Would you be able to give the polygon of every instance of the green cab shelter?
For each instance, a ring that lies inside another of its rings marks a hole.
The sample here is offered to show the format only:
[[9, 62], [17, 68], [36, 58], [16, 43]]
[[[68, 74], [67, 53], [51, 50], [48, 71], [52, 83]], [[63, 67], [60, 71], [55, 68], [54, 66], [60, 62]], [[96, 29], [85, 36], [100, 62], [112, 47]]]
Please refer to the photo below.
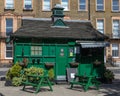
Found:
[[104, 51], [105, 43], [104, 41], [107, 37], [95, 29], [90, 22], [91, 21], [75, 20], [63, 20], [64, 15], [63, 14], [63, 8], [57, 5], [52, 9], [53, 14], [51, 15], [52, 19], [46, 18], [36, 18], [22, 19], [22, 24], [20, 28], [14, 33], [11, 36], [11, 40], [13, 40], [14, 50], [14, 62], [21, 61], [22, 61], [24, 57], [28, 59], [28, 63], [27, 67], [35, 66], [37, 67], [41, 67], [48, 70], [53, 67], [55, 75], [55, 80], [59, 81], [60, 80], [66, 80], [66, 69], [69, 68], [77, 68], [79, 74], [84, 75], [89, 75], [91, 71], [92, 72], [95, 61], [101, 62], [101, 66], [99, 67], [95, 67], [93, 72], [95, 76], [101, 77], [103, 73], [102, 74], [104, 67]]

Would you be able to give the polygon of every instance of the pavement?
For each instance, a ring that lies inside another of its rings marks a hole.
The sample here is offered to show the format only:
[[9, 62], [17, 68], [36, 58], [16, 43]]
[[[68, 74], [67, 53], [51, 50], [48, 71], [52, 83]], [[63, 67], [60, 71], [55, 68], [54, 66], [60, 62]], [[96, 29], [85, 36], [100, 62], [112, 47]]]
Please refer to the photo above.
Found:
[[[75, 88], [71, 89], [70, 90], [70, 85], [68, 84], [62, 84], [54, 85], [53, 88], [53, 92], [49, 91], [49, 89], [50, 88], [46, 87], [41, 88], [40, 92], [36, 94], [32, 92], [36, 91], [34, 90], [30, 87], [28, 85], [27, 90], [29, 91], [22, 91], [22, 87], [24, 86], [16, 87], [11, 86], [7, 86], [3, 85], [5, 84], [5, 81], [4, 80], [0, 81], [0, 96], [120, 96], [120, 67], [118, 68], [117, 68], [112, 67], [108, 69], [112, 70], [115, 74], [115, 81], [114, 79], [113, 84], [103, 84], [101, 85], [99, 90], [95, 90], [95, 88], [91, 88], [86, 92], [84, 92], [83, 88], [80, 86], [76, 86]], [[0, 68], [0, 76], [3, 76], [6, 72], [8, 69], [9, 68], [4, 69], [6, 68]]]

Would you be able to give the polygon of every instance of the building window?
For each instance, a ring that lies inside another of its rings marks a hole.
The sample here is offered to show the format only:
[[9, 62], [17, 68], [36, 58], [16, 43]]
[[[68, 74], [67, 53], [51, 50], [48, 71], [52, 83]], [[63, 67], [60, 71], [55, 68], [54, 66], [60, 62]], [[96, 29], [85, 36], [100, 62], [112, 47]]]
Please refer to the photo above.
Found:
[[14, 0], [6, 0], [5, 5], [5, 9], [14, 9]]
[[119, 31], [120, 24], [119, 20], [113, 20], [113, 26], [112, 30], [113, 28], [112, 35], [113, 33], [113, 38], [118, 38], [120, 34], [119, 32], [120, 30]]
[[120, 10], [119, 7], [119, 0], [112, 0], [112, 11], [118, 12]]
[[6, 44], [6, 58], [12, 58], [12, 53], [13, 53], [12, 49], [12, 47], [13, 49], [12, 44]]
[[119, 57], [119, 45], [117, 44], [112, 44], [112, 57]]
[[96, 7], [97, 5], [97, 11], [103, 11], [104, 9], [104, 0], [97, 0], [96, 4], [97, 3]]
[[42, 54], [42, 47], [40, 46], [31, 46], [31, 55], [34, 56], [41, 56]]
[[61, 5], [63, 6], [64, 10], [64, 11], [68, 11], [69, 9], [69, 4], [68, 0], [61, 0]]
[[13, 19], [11, 18], [7, 18], [6, 21], [6, 36], [10, 36], [11, 34], [12, 32], [13, 34]]
[[86, 11], [87, 10], [86, 6], [87, 4], [86, 0], [79, 0], [79, 10], [82, 11]]
[[102, 33], [104, 33], [104, 19], [97, 19], [97, 30], [101, 32]]
[[24, 9], [29, 9], [27, 10], [32, 9], [32, 0], [24, 0]]
[[49, 4], [51, 4], [50, 0], [43, 0], [43, 10], [48, 11], [52, 10], [51, 9], [51, 5]]

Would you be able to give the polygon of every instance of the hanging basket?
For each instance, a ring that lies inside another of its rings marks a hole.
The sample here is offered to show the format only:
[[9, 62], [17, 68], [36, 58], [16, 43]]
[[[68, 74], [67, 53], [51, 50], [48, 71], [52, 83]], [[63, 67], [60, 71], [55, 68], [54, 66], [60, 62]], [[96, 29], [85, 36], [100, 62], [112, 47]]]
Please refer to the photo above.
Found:
[[54, 66], [54, 64], [52, 63], [45, 63], [45, 67], [48, 68], [53, 68]]
[[92, 63], [95, 65], [93, 66], [97, 67], [101, 65], [103, 63], [100, 61], [96, 61]]
[[71, 62], [69, 63], [71, 67], [78, 67], [79, 63], [75, 62]]

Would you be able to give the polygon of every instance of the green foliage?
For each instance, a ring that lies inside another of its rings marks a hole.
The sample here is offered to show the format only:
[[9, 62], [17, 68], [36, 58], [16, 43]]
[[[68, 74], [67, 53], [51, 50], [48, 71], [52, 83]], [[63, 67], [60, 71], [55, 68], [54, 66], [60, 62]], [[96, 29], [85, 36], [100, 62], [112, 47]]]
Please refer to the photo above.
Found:
[[16, 64], [13, 65], [8, 71], [6, 75], [6, 79], [12, 80], [14, 77], [19, 77], [20, 76], [20, 72], [22, 68], [17, 61]]
[[44, 69], [43, 68], [31, 67], [29, 68], [24, 69], [24, 74], [27, 75], [38, 75], [42, 76], [44, 73]]
[[[26, 81], [27, 79], [27, 75], [40, 75], [40, 76], [44, 75], [44, 69], [43, 68], [39, 68], [35, 67], [25, 68], [22, 70], [22, 68], [19, 64], [18, 61], [14, 66], [13, 65], [7, 73], [6, 77], [7, 78], [5, 79], [12, 80], [12, 84], [15, 86], [20, 86], [22, 83], [22, 81]], [[32, 80], [30, 81], [37, 82], [39, 78], [34, 78], [36, 79], [33, 78], [29, 78]]]
[[22, 83], [22, 78], [20, 77], [14, 77], [12, 80], [12, 84], [15, 86], [20, 86]]
[[111, 70], [107, 69], [106, 68], [104, 75], [105, 78], [109, 80], [109, 79], [113, 80], [114, 78], [114, 74]]
[[52, 68], [48, 71], [48, 75], [50, 80], [54, 79], [54, 69]]
[[[38, 75], [43, 76], [44, 74], [44, 69], [43, 68], [31, 67], [30, 68], [26, 68], [22, 71], [24, 71], [24, 74], [21, 75], [23, 81], [26, 81], [27, 77], [27, 75]], [[31, 81], [31, 82], [35, 82], [38, 81], [39, 78], [31, 78], [33, 77], [29, 78]]]

